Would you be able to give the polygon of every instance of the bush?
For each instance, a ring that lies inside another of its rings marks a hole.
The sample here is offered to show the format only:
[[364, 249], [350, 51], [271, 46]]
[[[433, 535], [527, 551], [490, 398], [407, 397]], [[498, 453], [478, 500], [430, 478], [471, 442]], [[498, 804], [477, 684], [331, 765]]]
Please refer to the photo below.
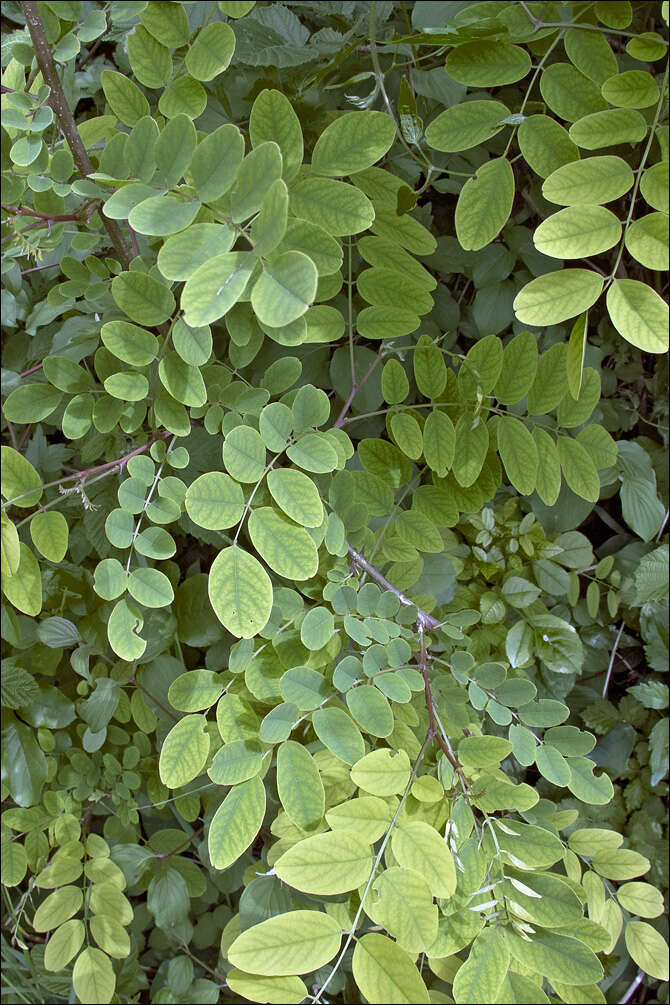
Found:
[[3, 6], [3, 304], [2, 589], [3, 593], [2, 766], [3, 1000], [107, 1002], [595, 1002], [631, 1000], [644, 981], [653, 1000], [668, 1002], [666, 841], [668, 654], [667, 326], [667, 3], [142, 3], [8, 3]]

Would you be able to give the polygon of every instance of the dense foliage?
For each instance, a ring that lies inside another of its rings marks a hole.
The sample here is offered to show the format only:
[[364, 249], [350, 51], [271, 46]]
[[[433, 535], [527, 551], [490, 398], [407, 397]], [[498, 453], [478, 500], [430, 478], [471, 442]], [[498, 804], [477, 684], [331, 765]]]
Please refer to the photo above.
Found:
[[111, 2], [3, 3], [2, 86], [2, 497], [2, 885], [3, 1002], [159, 1002], [668, 1002], [667, 893], [668, 660], [667, 283], [668, 221], [667, 2], [418, 2]]

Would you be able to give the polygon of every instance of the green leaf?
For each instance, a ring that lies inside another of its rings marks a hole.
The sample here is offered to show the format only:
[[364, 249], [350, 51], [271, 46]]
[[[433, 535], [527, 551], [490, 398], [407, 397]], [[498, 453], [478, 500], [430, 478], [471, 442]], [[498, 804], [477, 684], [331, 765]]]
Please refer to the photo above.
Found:
[[303, 619], [300, 630], [301, 642], [310, 650], [317, 651], [325, 646], [332, 635], [334, 628], [334, 619], [329, 609], [324, 607], [314, 607], [309, 610]]
[[599, 297], [603, 287], [603, 278], [591, 270], [583, 269], [564, 269], [558, 272], [547, 273], [528, 282], [517, 295], [513, 305], [517, 318], [523, 323], [536, 326], [542, 326], [559, 323], [588, 309]]
[[238, 426], [230, 431], [224, 441], [223, 456], [223, 462], [228, 472], [237, 482], [252, 483], [259, 481], [265, 471], [265, 447], [259, 433], [250, 426]]
[[215, 703], [223, 692], [223, 685], [217, 673], [207, 670], [192, 670], [177, 677], [170, 686], [168, 696], [171, 705], [178, 710], [191, 713], [207, 709]]
[[212, 80], [227, 68], [233, 56], [236, 41], [234, 32], [227, 24], [220, 22], [214, 22], [205, 25], [196, 35], [186, 54], [185, 62], [187, 70], [198, 81], [208, 81]]
[[397, 404], [403, 402], [409, 391], [409, 382], [405, 371], [399, 361], [395, 359], [389, 359], [384, 365], [382, 373], [382, 391], [384, 399], [388, 404]]
[[113, 958], [122, 959], [130, 955], [130, 938], [123, 926], [117, 921], [111, 918], [100, 916], [95, 916], [89, 920], [90, 931], [100, 948]]
[[261, 507], [253, 510], [249, 518], [248, 528], [252, 543], [266, 563], [278, 574], [294, 581], [303, 581], [314, 576], [318, 568], [318, 554], [312, 538], [306, 530], [297, 526], [271, 507]]
[[350, 712], [363, 731], [378, 737], [388, 737], [393, 730], [394, 722], [390, 706], [387, 700], [378, 689], [370, 685], [363, 685], [351, 689], [347, 692], [346, 701]]
[[111, 397], [130, 402], [142, 401], [147, 397], [149, 390], [148, 380], [143, 374], [132, 372], [118, 372], [105, 379], [104, 384], [105, 389]]
[[309, 751], [299, 743], [287, 739], [277, 749], [277, 787], [280, 800], [288, 816], [298, 828], [304, 831], [314, 829], [320, 822], [325, 812], [325, 796], [323, 784], [317, 767]]
[[537, 768], [541, 775], [554, 785], [567, 786], [573, 777], [569, 766], [560, 752], [547, 743], [537, 749], [535, 759]]
[[111, 287], [112, 295], [118, 307], [132, 320], [141, 325], [155, 326], [161, 324], [171, 316], [175, 308], [175, 299], [167, 287], [148, 275], [138, 272], [124, 272], [112, 280]]
[[231, 216], [233, 223], [239, 223], [247, 219], [259, 210], [266, 193], [275, 180], [281, 178], [282, 168], [282, 159], [280, 149], [276, 143], [268, 141], [253, 149], [244, 159], [238, 170], [229, 194], [231, 209]]
[[499, 376], [493, 385], [493, 390], [496, 397], [501, 404], [513, 404], [521, 400], [531, 387], [535, 379], [538, 363], [537, 343], [535, 335], [530, 332], [521, 332], [509, 341], [502, 354], [502, 366], [499, 372]]
[[390, 421], [391, 431], [398, 446], [405, 455], [413, 460], [418, 460], [423, 451], [423, 435], [418, 422], [413, 416], [402, 412], [392, 414]]
[[639, 112], [627, 109], [608, 109], [608, 110], [588, 115], [574, 122], [569, 131], [570, 137], [579, 148], [590, 150], [600, 149], [625, 143], [637, 144], [646, 136], [647, 124], [644, 118]]
[[534, 114], [524, 119], [519, 128], [517, 135], [520, 151], [532, 170], [542, 178], [546, 178], [563, 165], [579, 160], [579, 150], [566, 130], [554, 119], [546, 115]]
[[570, 64], [558, 62], [545, 67], [540, 78], [540, 91], [543, 99], [551, 110], [562, 119], [573, 122], [585, 115], [605, 110], [607, 106], [600, 92], [600, 87]]
[[101, 336], [104, 346], [117, 358], [134, 366], [144, 366], [153, 361], [158, 351], [158, 340], [153, 334], [143, 329], [124, 321], [111, 321], [103, 325], [101, 329]]
[[262, 781], [256, 776], [232, 788], [216, 811], [209, 827], [208, 844], [209, 855], [213, 868], [220, 870], [226, 869], [238, 859], [254, 840], [262, 824], [266, 806], [266, 795]]
[[509, 966], [510, 954], [502, 928], [484, 928], [476, 938], [471, 946], [467, 961], [459, 969], [454, 980], [454, 1001], [461, 1003], [477, 1003], [481, 1001], [496, 1001]]
[[593, 858], [592, 865], [595, 871], [606, 878], [619, 882], [632, 879], [649, 871], [651, 864], [646, 857], [632, 850], [621, 848], [610, 848], [597, 851]]
[[142, 118], [150, 114], [149, 104], [139, 88], [126, 75], [109, 69], [101, 71], [100, 80], [106, 99], [115, 115], [126, 125], [133, 126]]
[[206, 730], [206, 719], [204, 715], [193, 714], [187, 715], [176, 723], [167, 735], [162, 745], [159, 762], [159, 770], [161, 781], [169, 788], [179, 788], [186, 784], [201, 773], [209, 753], [210, 737]]
[[603, 96], [612, 106], [635, 109], [648, 107], [656, 104], [659, 100], [660, 94], [658, 85], [651, 73], [640, 70], [630, 70], [620, 73], [616, 73], [603, 82], [601, 90]]
[[228, 950], [228, 960], [235, 966], [248, 972], [265, 976], [287, 976], [299, 973], [311, 973], [328, 963], [338, 950], [341, 940], [341, 929], [339, 923], [329, 915], [317, 910], [295, 910], [270, 918], [243, 931], [233, 942]]
[[181, 304], [186, 324], [195, 328], [211, 323], [226, 314], [241, 297], [244, 292], [257, 260], [251, 252], [230, 252], [218, 255], [202, 264], [189, 277], [181, 294]]
[[539, 458], [535, 440], [524, 424], [518, 419], [508, 416], [501, 416], [496, 427], [499, 453], [510, 481], [521, 495], [530, 495], [536, 487], [539, 462]]
[[173, 78], [159, 99], [158, 108], [160, 113], [170, 120], [182, 115], [192, 120], [198, 118], [205, 109], [207, 102], [207, 95], [202, 85], [191, 76], [186, 75]]
[[542, 194], [548, 201], [566, 206], [599, 205], [616, 200], [629, 191], [633, 184], [634, 178], [631, 168], [622, 158], [609, 155], [591, 157], [559, 167], [545, 181], [542, 188]]
[[234, 181], [244, 156], [244, 140], [238, 128], [231, 124], [225, 124], [206, 136], [196, 147], [191, 160], [190, 171], [199, 199], [203, 202], [212, 202], [218, 199], [228, 191]]
[[268, 141], [274, 142], [279, 146], [282, 157], [282, 176], [287, 182], [292, 180], [298, 172], [303, 160], [303, 139], [300, 121], [289, 99], [278, 90], [264, 89], [256, 98], [252, 106], [249, 123], [249, 132], [252, 145], [255, 148]]
[[589, 759], [584, 757], [568, 758], [567, 763], [570, 769], [571, 778], [568, 784], [569, 790], [579, 799], [592, 805], [604, 805], [611, 801], [614, 792], [612, 784], [608, 776], [604, 773], [598, 776], [594, 774], [595, 763]]
[[384, 1005], [388, 1002], [402, 1003], [402, 1005], [413, 1005], [430, 1002], [425, 984], [410, 955], [397, 944], [384, 935], [369, 933], [359, 939], [354, 950], [352, 962], [353, 976], [361, 993], [371, 1005]]
[[173, 234], [186, 228], [192, 223], [200, 208], [199, 202], [188, 201], [169, 195], [153, 196], [141, 202], [132, 209], [128, 217], [128, 223], [137, 233], [155, 236], [162, 236]]
[[207, 393], [203, 378], [199, 368], [185, 363], [179, 354], [169, 350], [159, 364], [159, 375], [161, 382], [171, 396], [177, 401], [191, 407], [198, 407], [204, 405], [207, 399]]
[[447, 380], [447, 372], [443, 354], [428, 336], [420, 336], [414, 352], [414, 371], [417, 387], [424, 396], [432, 399], [439, 398], [445, 388]]
[[530, 56], [523, 47], [496, 40], [486, 40], [482, 39], [455, 46], [448, 53], [445, 65], [446, 73], [453, 79], [468, 86], [485, 88], [513, 83], [520, 80], [527, 75], [531, 66]]
[[43, 601], [41, 575], [38, 562], [30, 548], [21, 541], [19, 545], [20, 550], [18, 566], [12, 576], [3, 576], [2, 589], [6, 597], [15, 608], [24, 614], [34, 617], [40, 613]]
[[449, 898], [456, 892], [456, 871], [452, 855], [440, 834], [430, 825], [422, 821], [410, 821], [393, 830], [392, 851], [399, 864], [405, 869], [414, 871], [423, 876], [427, 883], [432, 894], [437, 897]]
[[75, 962], [72, 975], [72, 982], [74, 991], [81, 1002], [86, 1002], [92, 1005], [108, 1005], [112, 1000], [116, 983], [116, 979], [111, 961], [105, 953], [98, 949], [87, 947], [82, 952]]
[[588, 312], [579, 317], [574, 324], [571, 333], [567, 351], [566, 366], [568, 386], [573, 399], [577, 400], [580, 394], [587, 341], [587, 334]]
[[44, 957], [44, 965], [45, 969], [53, 972], [62, 970], [76, 956], [84, 941], [86, 931], [83, 922], [78, 919], [72, 919], [57, 928], [52, 934], [45, 948]]
[[659, 162], [646, 170], [642, 175], [640, 183], [640, 190], [644, 198], [651, 207], [667, 214], [669, 209], [669, 185], [664, 163]]
[[243, 492], [239, 484], [226, 474], [218, 471], [209, 471], [197, 478], [188, 488], [185, 499], [186, 512], [198, 526], [213, 530], [225, 529], [238, 523], [244, 511], [245, 502]]
[[118, 657], [129, 662], [140, 657], [144, 653], [147, 644], [145, 640], [137, 635], [136, 631], [141, 630], [143, 623], [143, 619], [135, 606], [129, 603], [125, 599], [121, 599], [116, 604], [107, 623], [107, 631], [110, 645]]
[[646, 352], [661, 353], [668, 351], [668, 306], [654, 289], [637, 280], [624, 280], [616, 279], [607, 292], [607, 306], [611, 321], [616, 329], [627, 341]]
[[[488, 245], [502, 228], [509, 218], [514, 198], [515, 184], [513, 171], [508, 160], [504, 158], [497, 158], [487, 162], [478, 169], [474, 178], [468, 179], [459, 195], [455, 213], [455, 226], [458, 239], [462, 247], [466, 250], [476, 251]], [[451, 52], [456, 52], [465, 47], [458, 47]]]
[[[12, 500], [18, 496], [24, 496], [13, 504], [23, 508], [30, 508], [37, 504], [42, 494], [41, 484], [42, 480], [39, 474], [32, 464], [16, 450], [9, 446], [4, 445], [0, 448], [1, 454], [0, 472], [2, 495], [8, 500]], [[60, 561], [63, 555], [55, 561]]]
[[631, 921], [626, 925], [625, 934], [625, 941], [627, 949], [635, 963], [646, 973], [658, 980], [667, 981], [669, 969], [668, 964], [668, 944], [661, 934], [646, 922], [636, 921]]
[[305, 527], [319, 527], [323, 520], [323, 507], [318, 490], [310, 477], [294, 469], [284, 468], [277, 470], [273, 470], [268, 473], [267, 482], [268, 488], [274, 500], [291, 519]]
[[374, 917], [382, 922], [384, 928], [397, 939], [401, 946], [411, 952], [419, 952], [425, 950], [434, 943], [438, 929], [438, 918], [437, 907], [433, 903], [432, 893], [425, 879], [413, 870], [393, 866], [386, 869], [375, 881], [372, 886], [372, 892], [376, 898], [374, 905]]
[[326, 896], [335, 895], [355, 889], [369, 878], [373, 863], [370, 844], [348, 831], [334, 831], [308, 837], [295, 844], [275, 861], [275, 872], [284, 883], [302, 892]]
[[139, 603], [146, 607], [153, 608], [158, 608], [170, 605], [175, 597], [170, 581], [165, 574], [154, 568], [147, 567], [134, 569], [129, 576], [127, 589], [131, 596]]
[[262, 201], [260, 211], [251, 228], [251, 239], [254, 244], [255, 255], [266, 256], [275, 250], [285, 235], [287, 227], [288, 208], [289, 196], [285, 182], [281, 179], [276, 179], [267, 191]]
[[533, 241], [537, 249], [544, 254], [560, 259], [582, 258], [601, 253], [612, 247], [619, 241], [621, 234], [621, 224], [613, 213], [601, 206], [587, 206], [582, 205], [567, 207], [543, 221], [533, 234]]
[[172, 74], [173, 66], [169, 50], [156, 39], [141, 25], [136, 25], [134, 31], [128, 35], [127, 40], [129, 62], [134, 75], [139, 82], [145, 86], [154, 89], [165, 87]]
[[338, 465], [338, 455], [325, 434], [321, 433], [307, 433], [299, 438], [297, 442], [288, 447], [286, 453], [289, 459], [304, 470], [314, 473], [331, 473]]
[[600, 372], [588, 366], [583, 370], [581, 391], [575, 401], [569, 393], [564, 396], [557, 409], [557, 423], [564, 428], [574, 428], [583, 424], [592, 414], [600, 399], [601, 389]]
[[583, 943], [576, 939], [544, 930], [537, 931], [528, 941], [509, 928], [505, 932], [505, 938], [511, 957], [535, 973], [542, 974], [550, 981], [556, 980], [570, 986], [596, 983], [602, 979], [603, 969], [595, 953]]
[[292, 189], [290, 196], [290, 207], [293, 214], [307, 221], [321, 226], [332, 236], [354, 235], [369, 228], [375, 217], [375, 212], [369, 199], [357, 187], [327, 178], [309, 177], [297, 183]]
[[187, 15], [183, 7], [164, 2], [149, 4], [140, 12], [140, 19], [145, 28], [159, 41], [164, 45], [171, 48], [180, 47], [189, 41], [190, 31]]
[[91, 379], [88, 373], [81, 367], [65, 356], [52, 355], [45, 358], [43, 362], [43, 370], [48, 382], [63, 392], [76, 393], [89, 390], [91, 386]]
[[402, 792], [408, 783], [410, 771], [409, 758], [404, 750], [394, 751], [384, 748], [380, 748], [364, 756], [353, 765], [351, 771], [351, 779], [363, 790], [377, 796], [387, 796]]
[[217, 751], [208, 770], [209, 777], [218, 785], [236, 785], [253, 777], [260, 772], [262, 764], [262, 757], [260, 745], [252, 741], [241, 739], [227, 743]]
[[433, 149], [443, 152], [457, 152], [479, 146], [498, 134], [503, 127], [503, 120], [509, 116], [509, 109], [498, 101], [476, 100], [458, 104], [441, 112], [427, 127], [425, 133], [426, 142]]
[[42, 932], [54, 930], [61, 924], [69, 919], [80, 910], [83, 904], [83, 896], [81, 888], [73, 886], [64, 886], [51, 893], [39, 906], [34, 916], [32, 924], [35, 931]]
[[453, 473], [458, 484], [464, 487], [468, 487], [476, 481], [480, 474], [489, 448], [489, 432], [487, 426], [480, 416], [474, 416], [470, 413], [465, 413], [460, 416], [455, 427], [456, 443], [456, 450], [453, 465]]
[[440, 477], [444, 477], [451, 467], [454, 461], [456, 446], [456, 433], [452, 422], [447, 414], [436, 409], [430, 412], [425, 421], [423, 432], [423, 451], [427, 465]]
[[360, 732], [350, 717], [343, 709], [335, 708], [316, 709], [312, 716], [312, 721], [316, 735], [319, 739], [332, 753], [346, 764], [353, 765], [360, 761], [363, 756], [365, 748], [363, 739]]
[[304, 314], [312, 303], [316, 294], [318, 275], [315, 265], [309, 257], [298, 251], [287, 251], [266, 264], [252, 291], [251, 303], [259, 321], [272, 327], [279, 327], [289, 324]]
[[[375, 267], [361, 271], [356, 282], [358, 291], [365, 301], [377, 307], [402, 311], [397, 322], [406, 327], [407, 302], [411, 303], [412, 311], [418, 314], [427, 314], [433, 306], [433, 299], [424, 288], [415, 282], [412, 276], [401, 272], [395, 268]], [[384, 337], [390, 337], [393, 331], [392, 327]], [[369, 320], [366, 315], [364, 321]]]
[[638, 882], [629, 882], [621, 885], [617, 890], [617, 898], [622, 907], [632, 914], [647, 918], [659, 917], [664, 912], [664, 903], [663, 896], [660, 890], [650, 884]]
[[395, 121], [386, 113], [371, 111], [358, 111], [342, 114], [330, 124], [317, 139], [312, 156], [312, 170], [315, 174], [336, 177], [354, 174], [370, 167], [384, 156], [393, 144], [396, 132]]
[[3, 409], [4, 417], [10, 422], [24, 425], [29, 423], [40, 422], [47, 418], [58, 406], [62, 399], [62, 393], [48, 384], [22, 384], [11, 392], [4, 403]]
[[666, 269], [668, 258], [668, 245], [667, 222], [666, 216], [661, 213], [651, 213], [633, 222], [626, 231], [625, 240], [626, 247], [632, 256], [646, 268], [661, 271]]
[[209, 598], [217, 616], [227, 630], [237, 638], [252, 638], [264, 628], [270, 616], [273, 596], [271, 581], [261, 564], [252, 556], [234, 544], [223, 549], [214, 560], [209, 575]]
[[569, 59], [582, 73], [595, 82], [601, 84], [618, 71], [617, 59], [604, 35], [588, 30], [576, 28], [570, 28], [566, 33], [564, 39], [564, 46]]

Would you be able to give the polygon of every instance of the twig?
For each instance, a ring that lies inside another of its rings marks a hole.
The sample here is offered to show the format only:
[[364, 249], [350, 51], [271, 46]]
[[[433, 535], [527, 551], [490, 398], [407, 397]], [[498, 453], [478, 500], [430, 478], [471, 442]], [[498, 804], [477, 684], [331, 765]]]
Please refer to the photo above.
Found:
[[[35, 52], [36, 59], [44, 81], [50, 88], [49, 104], [53, 110], [63, 134], [70, 148], [76, 165], [82, 176], [86, 177], [93, 172], [93, 167], [66, 99], [54, 59], [42, 23], [37, 2], [30, 0], [21, 0], [21, 6], [31, 38]], [[101, 215], [101, 219], [124, 269], [129, 269], [131, 258], [117, 222]]]
[[137, 687], [159, 708], [169, 717], [174, 721], [178, 721], [178, 717], [168, 709], [160, 702], [138, 681], [134, 675], [130, 679], [130, 683], [134, 684]]
[[644, 980], [644, 975], [641, 971], [631, 984], [626, 993], [620, 1000], [620, 1005], [626, 1005], [631, 999], [637, 989], [642, 983]]
[[[364, 557], [360, 552], [349, 546], [348, 553], [358, 567], [364, 570], [370, 578], [374, 580], [385, 589], [390, 591], [399, 599], [401, 604], [408, 607], [417, 606], [410, 599], [395, 587], [373, 566]], [[441, 623], [421, 608], [417, 608], [417, 623], [421, 628], [435, 630], [439, 628]]]
[[418, 754], [403, 794], [379, 849], [357, 911], [342, 949], [328, 977], [316, 995], [312, 996], [311, 1000], [315, 1005], [320, 1001], [321, 997], [340, 966], [350, 944], [363, 911], [366, 898], [375, 877], [376, 872], [389, 839], [399, 816], [403, 808], [412, 785], [417, 774], [420, 763], [430, 741], [431, 736], [427, 735]]
[[332, 428], [339, 428], [344, 424], [346, 416], [355, 396], [365, 383], [383, 357], [383, 355], [380, 351], [361, 380], [357, 382], [353, 382], [350, 391], [338, 416]]
[[624, 621], [622, 621], [613, 647], [607, 672], [607, 674], [602, 694], [603, 698], [606, 696], [609, 685], [614, 663], [616, 653], [624, 628]]
[[656, 537], [656, 543], [660, 543], [663, 534], [669, 519], [670, 515], [670, 510], [666, 510], [665, 516], [663, 520], [662, 524]]
[[457, 773], [464, 788], [467, 783], [462, 769], [458, 761], [436, 726], [435, 712], [429, 678], [428, 655], [425, 640], [424, 626], [419, 624], [418, 629], [420, 644], [420, 669], [424, 680], [425, 698], [429, 721], [427, 739], [436, 739], [444, 755]]
[[41, 362], [23, 372], [19, 373], [19, 378], [22, 378], [35, 372], [41, 369], [44, 364]]
[[[120, 471], [127, 462], [133, 457], [146, 451], [155, 442], [171, 435], [170, 430], [165, 430], [154, 438], [121, 458], [90, 468], [38, 486], [42, 490], [64, 484], [69, 481], [78, 480], [82, 481], [99, 472], [112, 473], [116, 468]], [[3, 505], [3, 509], [36, 490], [32, 489], [8, 500]]]

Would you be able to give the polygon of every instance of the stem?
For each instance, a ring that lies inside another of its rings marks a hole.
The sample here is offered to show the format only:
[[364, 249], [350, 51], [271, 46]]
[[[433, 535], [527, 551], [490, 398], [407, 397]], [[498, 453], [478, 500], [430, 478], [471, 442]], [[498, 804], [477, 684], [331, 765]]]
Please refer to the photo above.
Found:
[[463, 786], [466, 787], [466, 780], [461, 767], [450, 747], [445, 741], [441, 733], [436, 727], [435, 712], [429, 678], [428, 655], [425, 641], [424, 626], [419, 621], [418, 630], [421, 648], [420, 655], [420, 668], [424, 681], [425, 697], [429, 720], [427, 739], [437, 739], [444, 755], [457, 773]]
[[352, 383], [350, 391], [338, 416], [332, 428], [340, 428], [346, 421], [345, 417], [356, 395], [365, 383], [383, 357], [381, 349], [377, 356], [368, 369], [368, 370], [358, 383], [354, 379], [354, 366], [352, 360]]
[[[130, 458], [146, 451], [155, 442], [172, 434], [166, 429], [156, 437], [145, 444], [135, 449], [123, 457], [56, 480], [37, 487], [43, 490], [61, 485], [69, 481], [86, 479], [90, 476], [99, 472], [111, 473], [116, 467], [120, 471]], [[3, 509], [32, 493], [36, 489], [32, 489], [8, 500], [1, 505]]]
[[[21, 7], [24, 14], [35, 52], [36, 59], [44, 81], [50, 88], [49, 104], [52, 108], [71, 151], [76, 165], [82, 176], [86, 177], [93, 172], [93, 167], [76, 125], [73, 115], [68, 105], [53, 57], [44, 30], [37, 3], [30, 0], [21, 0]], [[117, 223], [101, 214], [101, 220], [105, 228], [125, 270], [129, 268], [131, 258]]]
[[665, 99], [665, 92], [668, 81], [668, 65], [665, 72], [654, 119], [650, 129], [649, 137], [639, 165], [635, 173], [635, 180], [628, 213], [624, 226], [619, 248], [614, 266], [605, 280], [604, 286], [605, 290], [613, 281], [622, 257], [625, 245], [625, 237], [631, 222], [643, 170], [655, 136], [655, 131]]
[[[385, 589], [393, 593], [404, 607], [417, 606], [410, 599], [395, 587], [373, 566], [365, 559], [363, 555], [349, 545], [348, 552], [355, 565], [364, 570], [370, 578], [374, 580]], [[427, 628], [434, 631], [439, 628], [441, 623], [429, 614], [417, 607], [417, 622], [420, 631]]]
[[602, 694], [603, 698], [606, 696], [613, 668], [616, 653], [624, 628], [624, 621], [622, 621], [613, 647], [607, 672], [607, 674]]
[[656, 543], [660, 543], [662, 537], [670, 516], [670, 510], [666, 510], [665, 516], [662, 523], [656, 538]]
[[315, 1005], [320, 1001], [321, 997], [340, 966], [352, 940], [364, 908], [364, 904], [370, 888], [374, 880], [376, 872], [389, 839], [399, 816], [403, 808], [424, 754], [430, 741], [431, 736], [427, 735], [417, 757], [399, 804], [391, 821], [375, 859], [371, 873], [362, 896], [360, 904], [342, 949], [328, 977], [315, 996], [310, 999]]
[[620, 1005], [626, 1005], [631, 999], [637, 989], [642, 983], [644, 980], [644, 975], [641, 971], [633, 981], [625, 994], [620, 1001]]
[[130, 679], [130, 683], [134, 684], [137, 687], [159, 708], [170, 718], [174, 721], [178, 721], [178, 717], [163, 705], [148, 691], [144, 687], [133, 675]]

